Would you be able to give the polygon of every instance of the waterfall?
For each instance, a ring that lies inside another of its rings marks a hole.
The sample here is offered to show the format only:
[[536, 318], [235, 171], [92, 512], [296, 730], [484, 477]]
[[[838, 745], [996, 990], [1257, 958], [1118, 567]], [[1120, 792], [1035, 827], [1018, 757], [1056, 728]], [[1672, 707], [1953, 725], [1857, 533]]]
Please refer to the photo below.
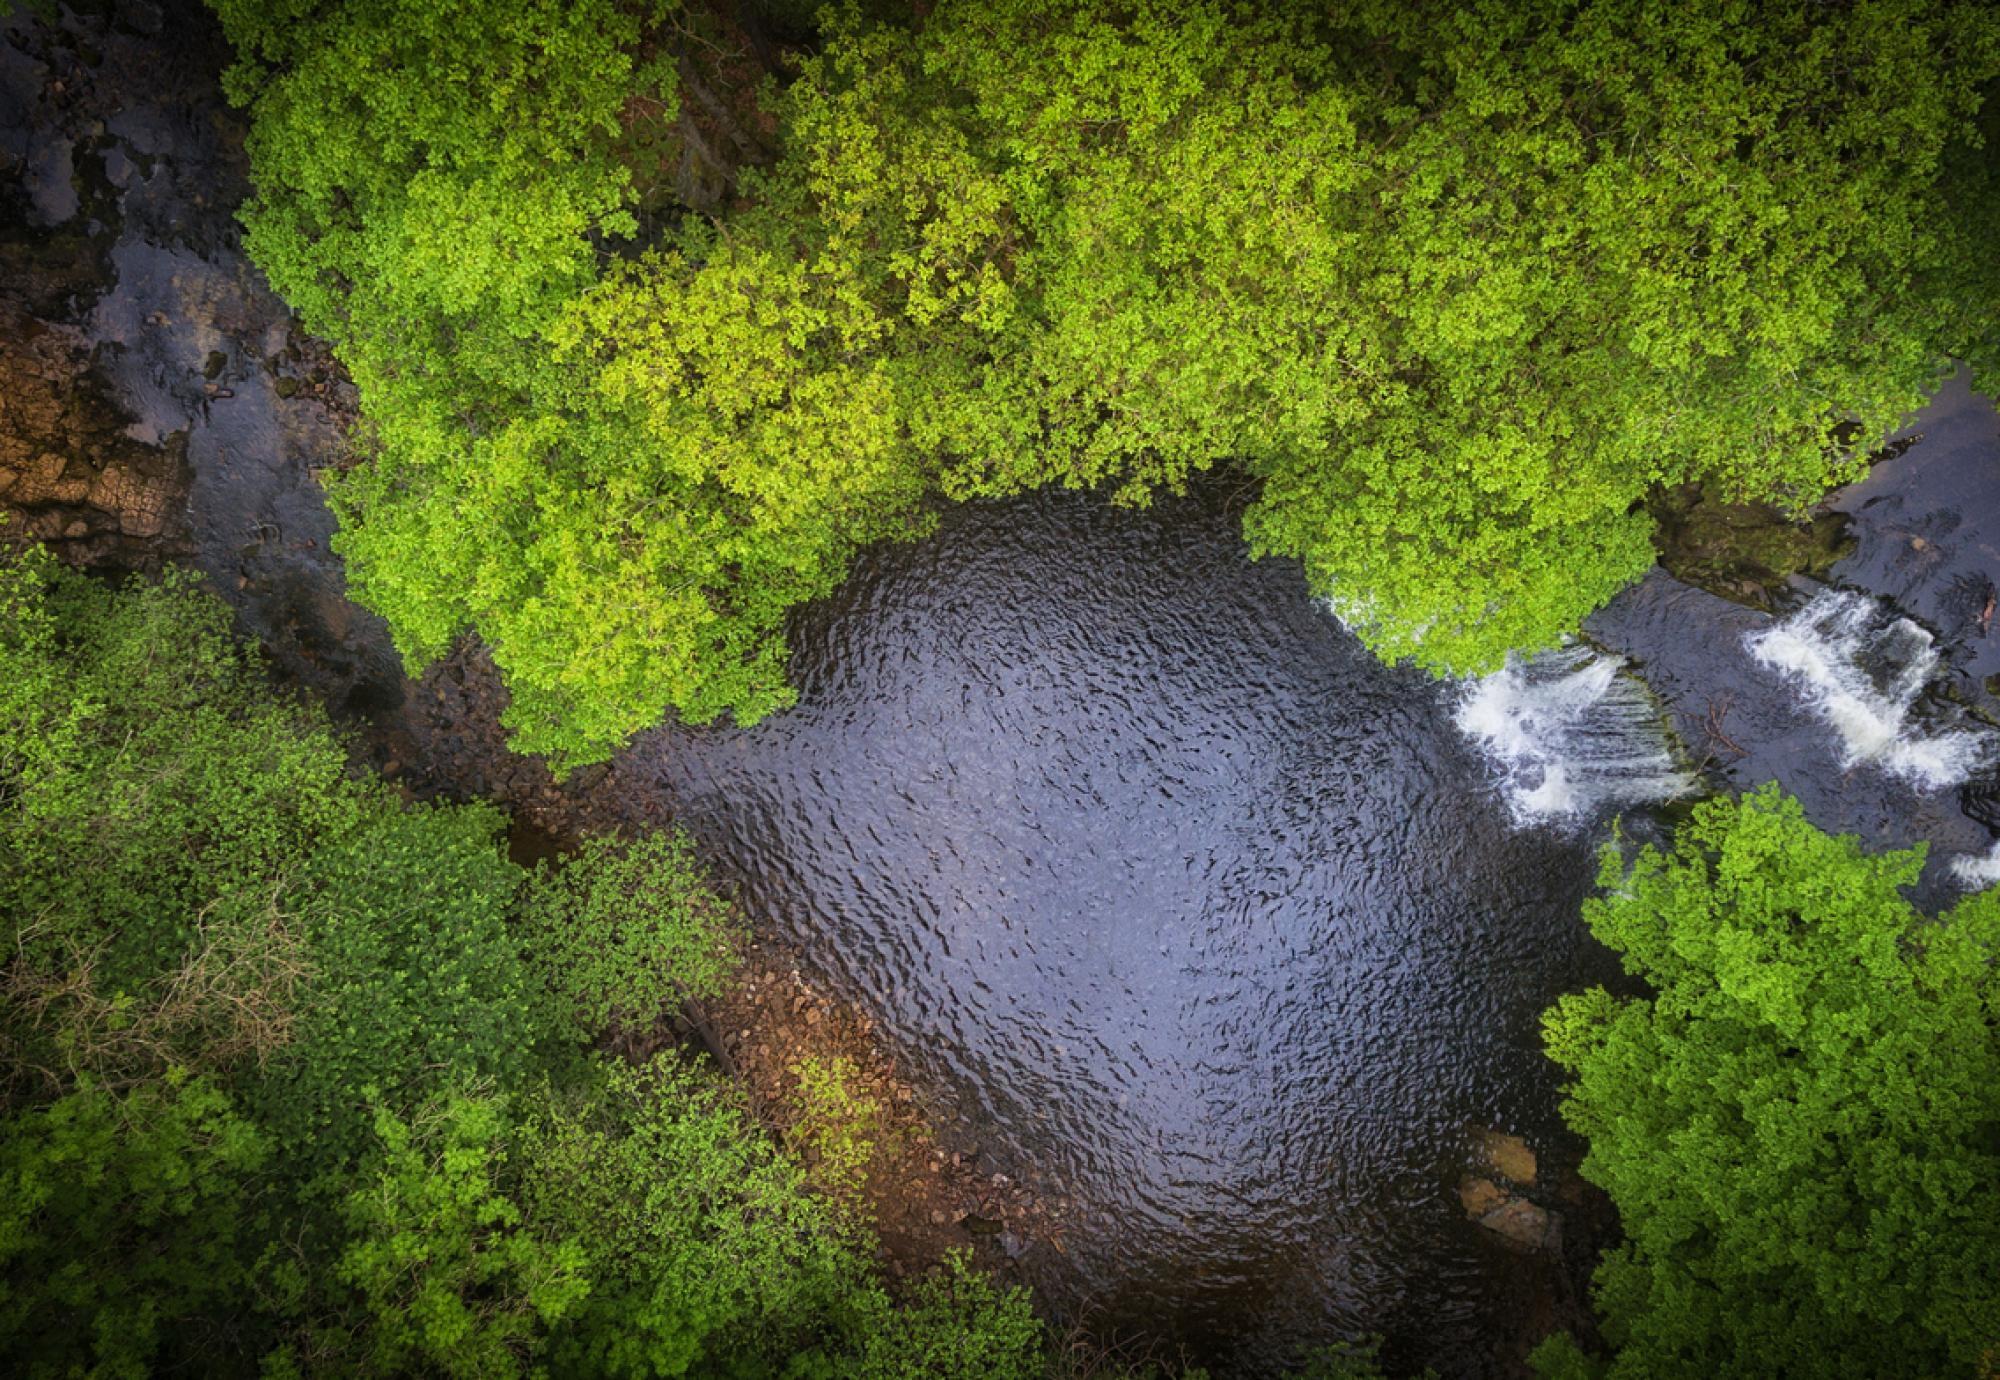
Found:
[[1971, 854], [1959, 856], [1953, 860], [1951, 871], [1954, 878], [1972, 889], [1980, 889], [2000, 882], [2000, 841], [1996, 841], [1992, 849], [1985, 855]]
[[1620, 658], [1575, 645], [1525, 658], [1511, 655], [1502, 671], [1464, 681], [1454, 719], [1460, 731], [1480, 747], [1497, 769], [1501, 790], [1518, 824], [1588, 817], [1605, 808], [1666, 800], [1690, 790], [1695, 779], [1679, 766], [1657, 704]]
[[1993, 756], [1994, 736], [1986, 731], [1948, 728], [1928, 733], [1912, 716], [1917, 700], [1938, 668], [1939, 656], [1929, 632], [1865, 596], [1830, 589], [1821, 591], [1796, 613], [1745, 640], [1755, 660], [1780, 672], [1800, 689], [1809, 708], [1833, 727], [1840, 740], [1843, 770], [1867, 763], [1925, 790], [1938, 790], [1958, 783]]

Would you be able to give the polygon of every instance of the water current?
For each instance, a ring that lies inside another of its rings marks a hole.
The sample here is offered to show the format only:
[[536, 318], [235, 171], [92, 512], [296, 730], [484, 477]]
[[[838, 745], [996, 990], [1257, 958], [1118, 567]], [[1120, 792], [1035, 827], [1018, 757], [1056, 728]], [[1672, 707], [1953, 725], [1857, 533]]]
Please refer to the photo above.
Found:
[[1609, 970], [1576, 918], [1594, 868], [1589, 840], [1573, 831], [1519, 830], [1492, 766], [1454, 726], [1454, 692], [1417, 672], [1384, 668], [1310, 598], [1296, 565], [1248, 560], [1234, 511], [1211, 495], [1131, 513], [1085, 497], [1053, 495], [957, 510], [929, 542], [872, 554], [835, 600], [800, 620], [794, 664], [801, 705], [751, 731], [661, 731], [639, 750], [675, 810], [738, 875], [754, 905], [896, 1032], [928, 1073], [962, 1092], [989, 1160], [1074, 1205], [1066, 1252], [1026, 1262], [1059, 1297], [1122, 1324], [1171, 1332], [1219, 1359], [1269, 1365], [1302, 1341], [1380, 1331], [1403, 1357], [1475, 1374], [1517, 1320], [1511, 1289], [1546, 1265], [1521, 1261], [1467, 1220], [1454, 1192], [1474, 1125], [1500, 1125], [1553, 1149], [1554, 1070], [1539, 1056], [1535, 1015], [1557, 993]]

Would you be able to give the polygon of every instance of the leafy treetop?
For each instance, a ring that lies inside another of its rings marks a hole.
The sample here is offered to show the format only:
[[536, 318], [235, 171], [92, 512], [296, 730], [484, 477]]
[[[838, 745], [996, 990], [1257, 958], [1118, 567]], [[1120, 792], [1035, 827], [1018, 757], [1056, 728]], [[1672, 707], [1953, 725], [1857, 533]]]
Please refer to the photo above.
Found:
[[2000, 12], [1973, 0], [1794, 3], [1490, 0], [1442, 11], [1369, 0], [1328, 13], [1206, 0], [943, 0], [914, 28], [834, 7], [787, 87], [765, 92], [780, 152], [728, 210], [634, 239], [631, 110], [672, 102], [671, 55], [701, 23], [679, 9], [351, 0], [289, 11], [221, 4], [245, 60], [233, 85], [254, 110], [251, 250], [354, 370], [372, 426], [372, 459], [333, 485], [354, 585], [419, 660], [476, 627], [509, 677], [515, 745], [569, 764], [594, 758], [665, 712], [748, 721], [786, 705], [784, 612], [833, 588], [859, 544], [926, 531], [933, 501], [1067, 484], [1137, 502], [1229, 460], [1261, 482], [1245, 530], [1254, 551], [1293, 557], [1374, 651], [1444, 671], [1483, 671], [1512, 650], [1548, 645], [1651, 563], [1642, 495], [1661, 482], [1804, 505], [1846, 477], [1959, 358], [2000, 364], [1999, 197], [1980, 143], [1980, 102], [2000, 68]]
[[1744, 798], [1700, 805], [1670, 854], [1646, 847], [1627, 868], [1608, 850], [1603, 880], [1610, 893], [1587, 907], [1588, 924], [1655, 993], [1650, 999], [1613, 997], [1600, 988], [1564, 998], [1545, 1018], [1549, 1054], [1573, 1075], [1564, 1117], [1591, 1142], [1582, 1171], [1616, 1201], [1627, 1239], [1599, 1268], [1596, 1299], [1614, 1358], [1594, 1369], [1565, 1341], [1539, 1354], [1546, 1374], [1662, 1377], [1732, 1375], [1983, 1376], [2000, 1356], [2000, 1120], [2000, 888], [1968, 897], [1935, 921], [1920, 915], [1900, 893], [1921, 871], [1923, 850], [1866, 856], [1853, 839], [1819, 833], [1795, 803], [1769, 787]]

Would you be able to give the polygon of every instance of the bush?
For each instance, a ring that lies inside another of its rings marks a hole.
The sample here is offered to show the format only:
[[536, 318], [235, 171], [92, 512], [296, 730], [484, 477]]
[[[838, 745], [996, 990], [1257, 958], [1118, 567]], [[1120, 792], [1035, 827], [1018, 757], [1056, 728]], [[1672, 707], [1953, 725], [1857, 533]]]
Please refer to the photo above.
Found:
[[178, 1074], [119, 1094], [84, 1083], [45, 1105], [17, 1111], [0, 1124], [0, 1352], [13, 1374], [33, 1377], [146, 1375], [152, 1369], [241, 1369], [253, 1354], [236, 1335], [247, 1320], [231, 1316], [253, 1290], [249, 1265], [268, 1222], [259, 1212], [259, 1187], [273, 1145], [210, 1081]]
[[878, 1303], [864, 1344], [842, 1373], [860, 1380], [1035, 1380], [1048, 1372], [1041, 1350], [1041, 1327], [1034, 1315], [1025, 1289], [998, 1289], [988, 1276], [971, 1268], [964, 1252], [951, 1252], [940, 1268], [918, 1280], [903, 1306], [892, 1309]]
[[675, 1057], [662, 1056], [638, 1068], [606, 1064], [589, 1095], [542, 1099], [526, 1120], [527, 1200], [532, 1216], [565, 1225], [590, 1259], [594, 1288], [585, 1309], [552, 1347], [552, 1359], [569, 1373], [629, 1377], [721, 1373], [760, 1357], [773, 1365], [832, 1331], [852, 1292], [869, 1288], [863, 1245], [840, 1232], [827, 1202], [807, 1190], [799, 1165], [776, 1153], [711, 1078]]
[[[1591, 930], [1656, 990], [1652, 999], [1616, 998], [1600, 989], [1566, 997], [1545, 1016], [1549, 1054], [1575, 1077], [1564, 1106], [1567, 1122], [1591, 1141], [1582, 1172], [1617, 1202], [1628, 1240], [1600, 1266], [1595, 1289], [1615, 1376], [1977, 1376], [1991, 1372], [2000, 1307], [2000, 988], [1993, 965], [2000, 939], [2000, 890], [1969, 897], [1934, 922], [1917, 913], [1899, 892], [1918, 878], [1922, 851], [1865, 856], [1854, 841], [1814, 830], [1797, 804], [1768, 787], [1741, 800], [1701, 805], [1668, 854], [1646, 847], [1627, 869], [1608, 851], [1602, 880], [1610, 894], [1586, 907]], [[1583, 1361], [1573, 1344], [1556, 1343], [1542, 1358], [1548, 1374], [1579, 1374]]]
[[333, 1274], [359, 1298], [343, 1328], [314, 1330], [334, 1339], [333, 1351], [343, 1367], [370, 1374], [432, 1374], [478, 1380], [491, 1376], [526, 1375], [550, 1328], [580, 1305], [590, 1291], [584, 1253], [576, 1243], [529, 1223], [512, 1195], [505, 1169], [512, 1124], [503, 1099], [457, 1091], [421, 1110], [414, 1125], [384, 1107], [375, 1116], [379, 1150], [343, 1205], [347, 1239]]
[[532, 965], [575, 1037], [589, 1040], [619, 1026], [646, 1028], [689, 1000], [718, 996], [735, 967], [738, 921], [708, 883], [685, 836], [671, 830], [628, 842], [592, 838], [559, 864], [543, 863], [523, 904], [523, 925]]
[[[114, 591], [30, 554], [0, 557], [0, 900], [15, 948], [0, 973], [5, 1109], [0, 1138], [0, 1366], [31, 1376], [138, 1376], [155, 1369], [222, 1375], [764, 1374], [848, 1365], [877, 1329], [911, 1327], [872, 1278], [869, 1243], [738, 1108], [724, 1084], [671, 1054], [636, 1068], [591, 1057], [581, 1044], [611, 1023], [651, 1021], [671, 998], [717, 990], [728, 972], [730, 921], [679, 835], [585, 846], [562, 866], [530, 877], [507, 860], [489, 807], [406, 805], [377, 783], [354, 780], [322, 717], [276, 696], [228, 640], [222, 606], [183, 576]], [[1023, 1303], [966, 1313], [965, 1356], [1023, 1336]]]

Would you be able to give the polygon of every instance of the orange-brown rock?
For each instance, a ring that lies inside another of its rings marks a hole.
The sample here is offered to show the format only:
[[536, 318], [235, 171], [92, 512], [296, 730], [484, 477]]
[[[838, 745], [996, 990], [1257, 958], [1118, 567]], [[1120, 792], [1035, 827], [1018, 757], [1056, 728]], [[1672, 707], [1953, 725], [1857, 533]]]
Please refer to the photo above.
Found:
[[181, 528], [189, 477], [177, 446], [147, 446], [126, 434], [127, 418], [92, 374], [89, 348], [76, 328], [39, 322], [14, 303], [0, 302], [0, 511], [8, 514], [7, 534], [37, 538], [73, 564], [150, 568], [187, 550]]

